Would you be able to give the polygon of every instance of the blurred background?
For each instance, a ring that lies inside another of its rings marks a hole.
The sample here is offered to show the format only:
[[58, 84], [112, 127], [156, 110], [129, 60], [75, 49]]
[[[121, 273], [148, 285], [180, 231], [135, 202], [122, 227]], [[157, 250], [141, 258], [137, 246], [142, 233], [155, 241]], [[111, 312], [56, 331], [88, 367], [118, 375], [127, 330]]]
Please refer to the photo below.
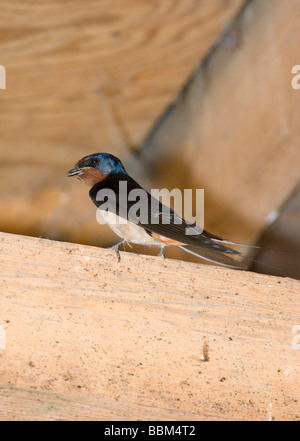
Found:
[[[248, 254], [249, 265], [254, 271], [300, 278], [300, 91], [292, 88], [292, 67], [300, 63], [300, 2], [296, 0], [150, 0], [27, 0], [2, 0], [0, 20], [0, 64], [6, 68], [6, 90], [0, 90], [0, 199], [1, 203], [0, 226], [1, 231], [106, 247], [119, 240], [108, 227], [97, 225], [94, 207], [88, 196], [88, 188], [78, 181], [66, 178], [66, 173], [82, 156], [97, 152], [108, 152], [120, 157], [130, 174], [147, 188], [205, 188], [205, 229], [234, 241], [252, 244], [259, 243], [265, 247], [286, 252], [267, 250]], [[167, 257], [193, 260], [193, 256], [171, 249], [166, 252]], [[134, 247], [127, 251], [155, 254], [157, 250]]]

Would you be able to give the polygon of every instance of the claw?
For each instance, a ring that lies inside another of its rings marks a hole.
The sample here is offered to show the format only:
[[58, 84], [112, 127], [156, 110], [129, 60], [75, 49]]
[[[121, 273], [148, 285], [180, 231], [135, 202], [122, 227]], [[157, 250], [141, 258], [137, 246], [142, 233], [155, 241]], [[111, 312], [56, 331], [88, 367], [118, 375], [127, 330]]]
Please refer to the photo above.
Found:
[[121, 241], [114, 245], [108, 248], [109, 249], [113, 250], [114, 251], [115, 251], [118, 263], [120, 262], [120, 256], [119, 249], [120, 245], [124, 243], [126, 241], [124, 240]]
[[158, 257], [160, 257], [165, 258], [164, 251], [165, 246], [162, 246], [159, 252]]

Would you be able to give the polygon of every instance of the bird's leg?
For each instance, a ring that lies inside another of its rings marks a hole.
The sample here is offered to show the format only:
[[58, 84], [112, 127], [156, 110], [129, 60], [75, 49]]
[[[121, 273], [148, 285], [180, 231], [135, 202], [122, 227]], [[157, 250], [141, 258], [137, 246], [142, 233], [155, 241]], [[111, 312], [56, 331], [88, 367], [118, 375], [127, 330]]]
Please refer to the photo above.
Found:
[[164, 251], [165, 246], [161, 246], [158, 256], [158, 257], [162, 257], [165, 258]]
[[124, 239], [114, 245], [108, 248], [109, 249], [113, 250], [115, 251], [118, 263], [120, 262], [120, 256], [119, 249], [120, 245], [124, 243], [125, 241]]

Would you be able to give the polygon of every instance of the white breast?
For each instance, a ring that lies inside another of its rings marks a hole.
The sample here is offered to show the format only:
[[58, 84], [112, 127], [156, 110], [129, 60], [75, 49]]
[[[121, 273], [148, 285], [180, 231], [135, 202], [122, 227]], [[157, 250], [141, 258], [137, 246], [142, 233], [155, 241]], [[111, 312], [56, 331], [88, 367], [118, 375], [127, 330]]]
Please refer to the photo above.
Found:
[[97, 209], [97, 216], [99, 212], [105, 221], [116, 234], [127, 242], [143, 245], [161, 246], [164, 245], [162, 242], [157, 241], [150, 236], [143, 228], [120, 217], [110, 212], [103, 210]]

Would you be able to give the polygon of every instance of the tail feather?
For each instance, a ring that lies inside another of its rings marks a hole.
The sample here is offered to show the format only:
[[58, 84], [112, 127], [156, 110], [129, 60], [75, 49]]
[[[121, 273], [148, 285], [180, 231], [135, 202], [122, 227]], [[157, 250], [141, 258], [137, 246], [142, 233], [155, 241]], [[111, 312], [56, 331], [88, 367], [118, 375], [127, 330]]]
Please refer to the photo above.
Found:
[[213, 249], [217, 252], [228, 254], [236, 255], [240, 255], [241, 253], [240, 252], [228, 247], [227, 247], [222, 244], [229, 244], [236, 245], [233, 243], [225, 240], [208, 232], [204, 230], [199, 237], [200, 240], [197, 240], [199, 236], [195, 236], [196, 240], [193, 241], [193, 243], [189, 242], [186, 245], [198, 248], [198, 244], [200, 248], [210, 249], [208, 250]]
[[256, 245], [252, 245], [240, 243], [235, 242], [227, 240], [228, 239], [223, 239], [219, 238], [217, 239], [213, 238], [211, 239], [214, 243], [215, 242], [223, 244], [227, 244], [237, 246], [251, 248], [256, 249], [260, 249], [263, 247]]
[[180, 248], [189, 253], [195, 256], [210, 262], [226, 267], [235, 269], [246, 270], [247, 266], [244, 264], [235, 260], [230, 257], [219, 252], [215, 250], [210, 250], [206, 248], [195, 247], [189, 246], [180, 246]]

